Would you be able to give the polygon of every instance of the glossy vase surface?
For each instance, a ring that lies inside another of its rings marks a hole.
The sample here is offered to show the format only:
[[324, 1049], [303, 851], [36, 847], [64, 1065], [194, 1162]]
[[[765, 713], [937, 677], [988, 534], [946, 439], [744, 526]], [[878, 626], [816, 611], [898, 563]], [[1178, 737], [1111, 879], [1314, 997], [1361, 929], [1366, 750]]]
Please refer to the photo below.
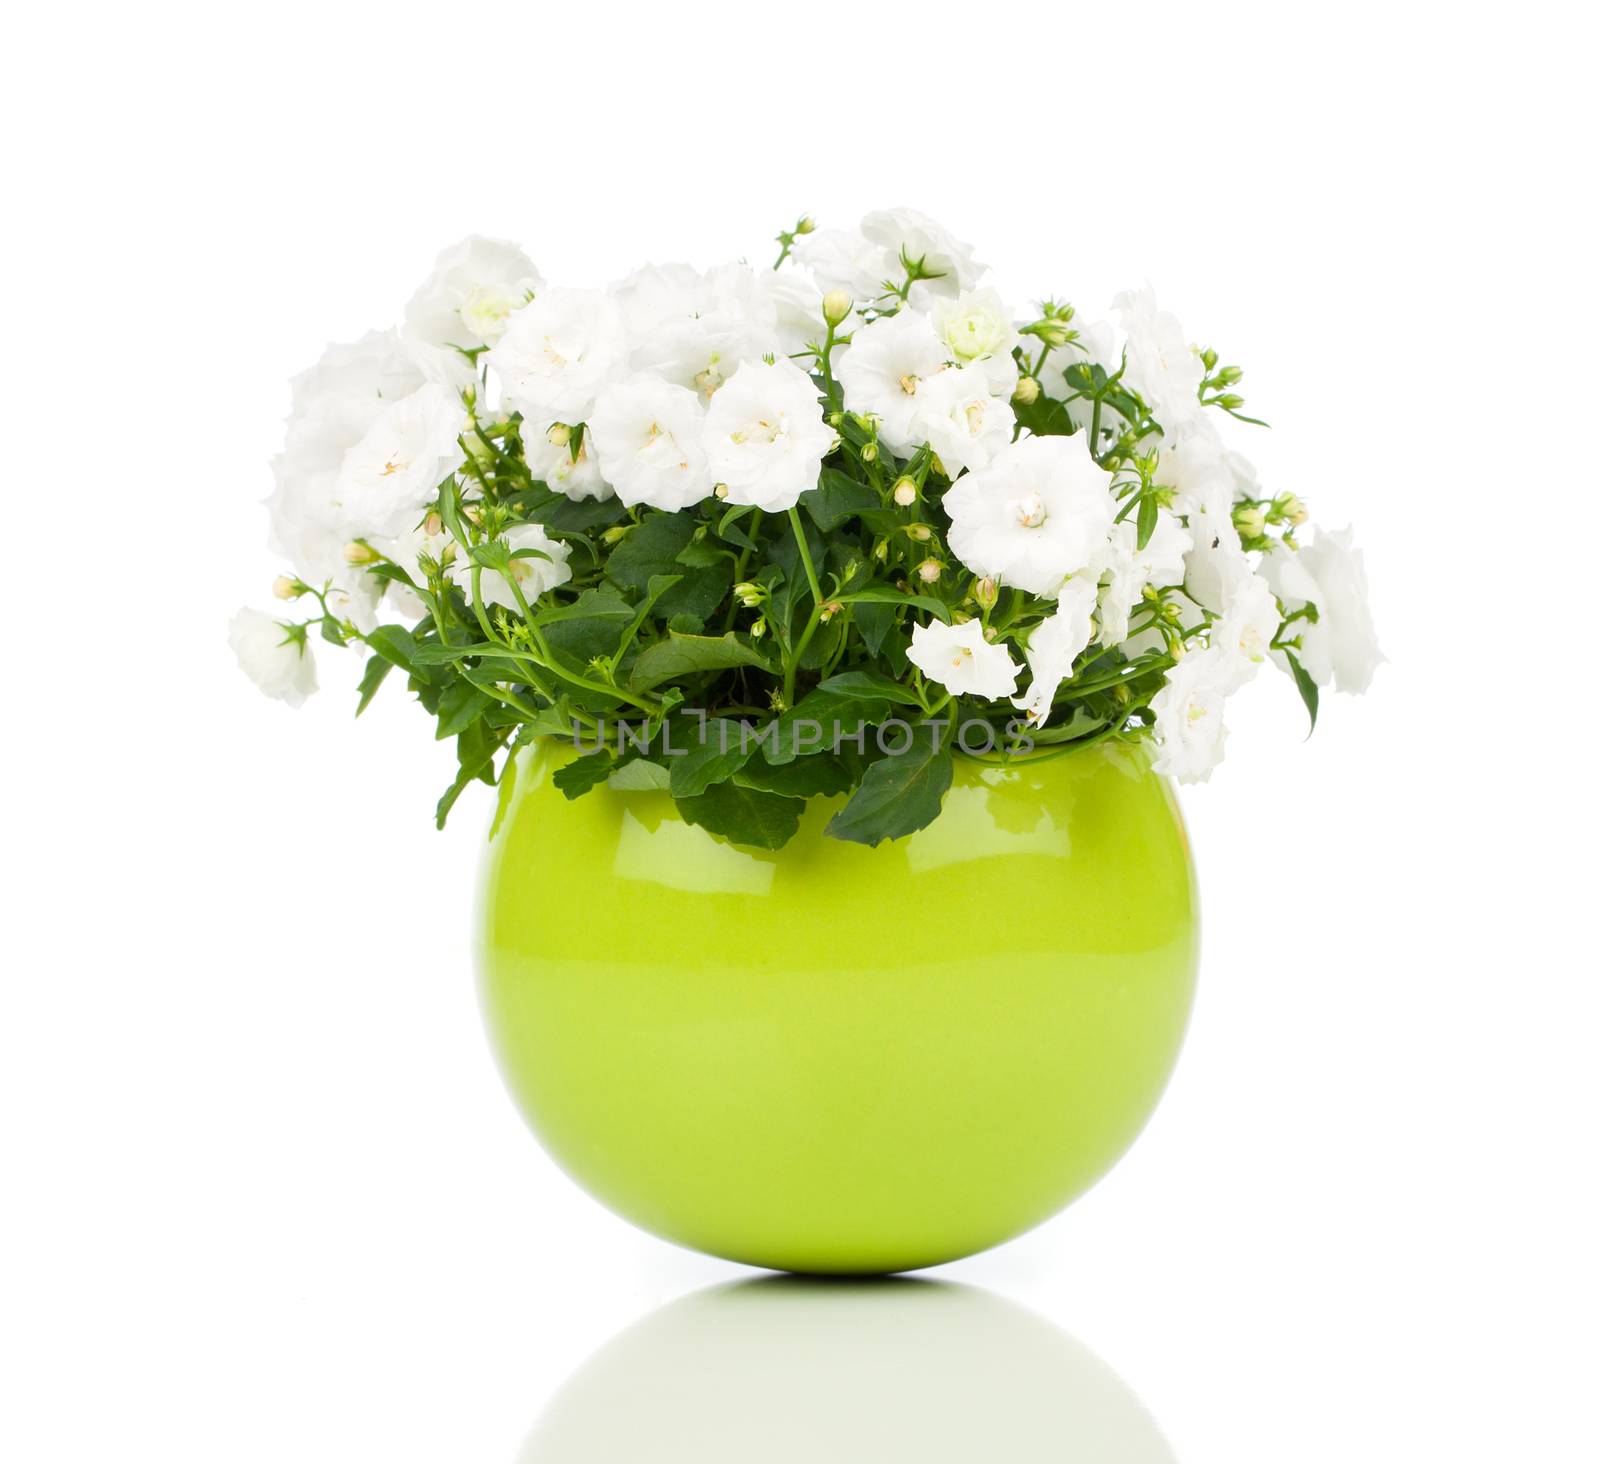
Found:
[[874, 849], [823, 837], [839, 799], [812, 801], [796, 838], [775, 854], [733, 846], [682, 820], [666, 793], [599, 790], [570, 801], [550, 782], [571, 746], [548, 741], [524, 751], [488, 839], [478, 921], [479, 987], [492, 1045], [515, 1102], [557, 1161], [599, 1200], [642, 1227], [686, 1246], [752, 1265], [812, 1273], [880, 1273], [940, 1264], [997, 1244], [1045, 1220], [1092, 1185], [1126, 1151], [1153, 1110], [1176, 1061], [1193, 998], [1199, 910], [1187, 840], [1172, 791], [1138, 748], [1103, 745], [996, 766], [960, 757], [942, 815], [924, 831]]

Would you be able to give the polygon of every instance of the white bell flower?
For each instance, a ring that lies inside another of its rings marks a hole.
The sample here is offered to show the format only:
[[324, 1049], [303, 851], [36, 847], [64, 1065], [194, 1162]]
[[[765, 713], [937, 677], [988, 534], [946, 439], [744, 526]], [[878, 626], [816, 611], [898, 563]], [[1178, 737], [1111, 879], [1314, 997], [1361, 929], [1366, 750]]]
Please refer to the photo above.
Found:
[[956, 296], [975, 287], [986, 269], [976, 261], [971, 246], [960, 241], [936, 221], [916, 210], [902, 207], [869, 213], [861, 220], [860, 233], [871, 243], [883, 248], [890, 260], [890, 278], [897, 282], [905, 277], [901, 257], [922, 261], [925, 270], [937, 277], [924, 281], [924, 288], [933, 296]]
[[983, 370], [995, 395], [1009, 398], [1016, 387], [1018, 376], [1017, 365], [1012, 353], [1020, 340], [1010, 310], [991, 288], [977, 291], [964, 291], [955, 299], [940, 298], [933, 303], [932, 321], [952, 360], [963, 365], [976, 366]]
[[431, 382], [384, 410], [358, 442], [346, 452], [333, 492], [339, 523], [347, 538], [394, 537], [414, 523], [419, 510], [434, 499], [442, 481], [462, 463], [459, 439], [467, 424], [466, 413], [455, 390]]
[[1377, 666], [1385, 659], [1379, 648], [1368, 602], [1367, 581], [1361, 552], [1354, 547], [1350, 529], [1338, 531], [1317, 530], [1314, 543], [1295, 552], [1280, 548], [1265, 557], [1261, 571], [1288, 612], [1310, 603], [1317, 605], [1318, 621], [1296, 620], [1288, 633], [1301, 638], [1300, 663], [1319, 685], [1333, 683], [1338, 691], [1360, 693], [1367, 690]]
[[1186, 568], [1185, 557], [1194, 546], [1190, 533], [1172, 515], [1159, 510], [1151, 537], [1143, 549], [1137, 548], [1137, 526], [1132, 516], [1114, 525], [1104, 559], [1109, 578], [1101, 597], [1102, 642], [1111, 647], [1127, 639], [1131, 611], [1147, 587], [1163, 588], [1183, 584]]
[[966, 474], [944, 494], [944, 506], [951, 519], [950, 546], [970, 571], [1035, 594], [1054, 596], [1068, 577], [1086, 569], [1105, 544], [1116, 510], [1111, 475], [1092, 461], [1082, 434], [1070, 436], [1026, 437], [1001, 449], [987, 467]]
[[1204, 365], [1175, 316], [1158, 308], [1153, 291], [1147, 289], [1120, 294], [1113, 302], [1126, 336], [1127, 373], [1125, 379], [1150, 406], [1165, 429], [1173, 431], [1198, 419], [1202, 411], [1198, 393], [1205, 374]]
[[795, 505], [801, 494], [817, 485], [823, 458], [832, 448], [836, 437], [825, 422], [815, 384], [803, 370], [785, 358], [771, 363], [746, 361], [712, 398], [706, 417], [706, 441], [712, 482], [725, 487], [728, 503], [753, 505], [767, 511], [784, 511]]
[[1188, 514], [1188, 528], [1194, 544], [1186, 556], [1184, 583], [1190, 597], [1214, 614], [1222, 614], [1235, 594], [1254, 574], [1250, 556], [1245, 552], [1230, 513], [1225, 511], [1219, 515], [1196, 509]]
[[1189, 783], [1205, 781], [1222, 757], [1227, 733], [1222, 714], [1226, 698], [1237, 685], [1237, 669], [1220, 649], [1209, 648], [1188, 653], [1169, 671], [1167, 682], [1150, 702], [1155, 715], [1156, 771]]
[[476, 368], [461, 350], [489, 345], [501, 337], [512, 312], [524, 305], [543, 282], [537, 270], [520, 247], [507, 241], [471, 236], [441, 252], [431, 275], [418, 289], [406, 307], [403, 335], [432, 379], [461, 388], [476, 378]]
[[1015, 426], [1015, 415], [1009, 403], [992, 395], [990, 380], [981, 364], [968, 366], [949, 366], [923, 382], [916, 393], [911, 431], [912, 439], [929, 443], [949, 475], [953, 478], [966, 470], [985, 468], [1011, 442]]
[[534, 301], [515, 312], [486, 359], [501, 381], [505, 405], [521, 411], [530, 420], [576, 424], [586, 420], [602, 387], [625, 372], [627, 341], [620, 310], [605, 291], [555, 288], [541, 291]]
[[248, 607], [238, 610], [229, 623], [229, 643], [244, 673], [268, 696], [298, 708], [317, 688], [315, 663], [309, 646], [298, 640], [291, 640], [283, 623], [260, 611]]
[[919, 392], [926, 381], [942, 371], [948, 352], [929, 317], [907, 307], [856, 330], [849, 346], [837, 363], [835, 374], [843, 392], [845, 405], [852, 412], [879, 418], [879, 439], [899, 456], [908, 456], [919, 443], [914, 426]]
[[1021, 667], [1015, 662], [1004, 644], [986, 642], [981, 622], [974, 620], [953, 626], [938, 621], [914, 626], [906, 658], [931, 680], [936, 682], [955, 695], [973, 695], [996, 701], [1014, 695]]
[[[545, 592], [567, 582], [572, 577], [569, 565], [570, 547], [549, 537], [540, 525], [522, 524], [507, 530], [500, 538], [512, 551], [533, 550], [536, 554], [511, 558], [510, 575], [530, 607]], [[483, 569], [480, 576], [480, 591], [484, 603], [503, 606], [515, 612], [519, 610], [516, 594], [505, 577], [495, 570]], [[453, 572], [457, 582], [470, 598], [473, 563], [464, 555], [458, 559]]]
[[1239, 678], [1245, 681], [1270, 658], [1272, 642], [1284, 618], [1267, 579], [1253, 573], [1232, 591], [1225, 612], [1212, 628], [1211, 644], [1221, 649], [1225, 655], [1236, 658]]
[[671, 511], [687, 508], [709, 496], [712, 490], [705, 446], [705, 412], [695, 391], [643, 373], [603, 389], [589, 423], [587, 436], [593, 443], [601, 472], [612, 485], [621, 501], [631, 507], [640, 504]]
[[580, 438], [576, 455], [572, 452], [570, 431], [564, 430], [565, 424], [549, 423], [540, 424], [524, 421], [521, 432], [525, 460], [534, 478], [574, 500], [611, 498], [613, 491], [602, 472], [587, 431]]
[[1027, 694], [1013, 699], [1014, 705], [1023, 710], [1032, 726], [1042, 725], [1048, 717], [1061, 682], [1069, 678], [1076, 660], [1088, 646], [1094, 635], [1093, 613], [1097, 602], [1097, 582], [1091, 574], [1071, 578], [1061, 590], [1055, 612], [1030, 632], [1025, 654], [1032, 679]]
[[811, 276], [821, 294], [839, 289], [860, 303], [875, 300], [886, 294], [889, 284], [903, 273], [893, 253], [856, 230], [827, 229], [799, 236], [792, 247], [792, 256]]
[[356, 445], [389, 405], [414, 393], [425, 381], [415, 361], [394, 331], [372, 332], [353, 343], [329, 346], [317, 364], [294, 379], [284, 447], [273, 463], [275, 488], [268, 502], [271, 550], [287, 559], [303, 582], [317, 585], [342, 576], [347, 569], [342, 554], [350, 535], [342, 528], [334, 493], [345, 454]]

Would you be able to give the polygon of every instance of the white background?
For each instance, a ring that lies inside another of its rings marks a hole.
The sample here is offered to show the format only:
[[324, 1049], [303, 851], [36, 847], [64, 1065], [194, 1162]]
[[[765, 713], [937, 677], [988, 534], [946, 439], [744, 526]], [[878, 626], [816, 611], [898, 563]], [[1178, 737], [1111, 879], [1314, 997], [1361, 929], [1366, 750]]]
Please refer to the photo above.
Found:
[[223, 625], [240, 601], [270, 606], [262, 510], [291, 375], [333, 340], [393, 321], [439, 248], [470, 231], [520, 238], [550, 280], [594, 284], [648, 259], [767, 258], [770, 236], [805, 209], [832, 226], [889, 203], [918, 205], [976, 244], [1012, 300], [1058, 293], [1097, 315], [1117, 289], [1150, 281], [1192, 334], [1245, 366], [1248, 403], [1274, 426], [1240, 441], [1274, 488], [1299, 491], [1324, 523], [1356, 522], [1389, 663], [1364, 701], [1330, 697], [1312, 741], [1286, 681], [1242, 699], [1225, 768], [1187, 797], [1208, 921], [1199, 1006], [1179, 1074], [1150, 1130], [1119, 1170], [1063, 1217], [1000, 1251], [946, 1270], [975, 1293], [761, 1291], [689, 1303], [604, 1355], [526, 1459], [1164, 1459], [1148, 1424], [1109, 1398], [1095, 1353], [1141, 1398], [1181, 1464], [1600, 1458], [1597, 1331], [1594, 570], [1597, 368], [1594, 39], [1583, 7], [826, 5], [738, 6], [33, 6], [9, 19], [4, 72], [5, 440], [5, 973], [0, 991], [0, 1456], [16, 1461], [513, 1460], [554, 1391], [609, 1339], [665, 1302], [742, 1274], [640, 1235], [577, 1192], [521, 1129], [488, 1059], [472, 996], [466, 937], [484, 799], [437, 836], [429, 814], [451, 758], [401, 696], [352, 721], [354, 667], [323, 656], [324, 693], [298, 715], [262, 700], [233, 668]]

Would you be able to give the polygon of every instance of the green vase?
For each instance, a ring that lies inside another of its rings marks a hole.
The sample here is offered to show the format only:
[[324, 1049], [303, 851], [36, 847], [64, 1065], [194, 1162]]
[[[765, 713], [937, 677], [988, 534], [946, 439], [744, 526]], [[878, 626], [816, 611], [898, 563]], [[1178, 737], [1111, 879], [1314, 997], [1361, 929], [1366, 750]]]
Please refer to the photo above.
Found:
[[1199, 915], [1186, 834], [1171, 790], [1140, 749], [1106, 744], [994, 766], [961, 757], [940, 818], [918, 834], [873, 849], [823, 836], [838, 800], [814, 800], [795, 838], [776, 854], [735, 847], [682, 820], [666, 793], [598, 790], [569, 802], [550, 781], [572, 747], [548, 740], [523, 753], [487, 843], [478, 931], [481, 997], [494, 1050], [518, 1108], [561, 1165], [603, 1203], [647, 1230], [684, 1245], [749, 1265], [812, 1273], [884, 1273], [939, 1264], [988, 1248], [1041, 1223], [1086, 1190], [1126, 1151], [1149, 1116], [1174, 1066], [1192, 1003]]

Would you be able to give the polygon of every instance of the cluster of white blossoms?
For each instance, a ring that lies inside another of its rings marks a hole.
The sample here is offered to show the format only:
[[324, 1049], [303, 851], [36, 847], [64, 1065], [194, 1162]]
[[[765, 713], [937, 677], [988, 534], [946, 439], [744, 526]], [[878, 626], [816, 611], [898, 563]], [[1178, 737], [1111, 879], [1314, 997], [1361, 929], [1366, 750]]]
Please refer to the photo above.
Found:
[[[1315, 687], [1364, 691], [1379, 661], [1361, 559], [1347, 532], [1314, 531], [1294, 494], [1269, 495], [1214, 423], [1237, 412], [1237, 371], [1198, 349], [1147, 290], [1118, 297], [1109, 320], [1091, 324], [1052, 304], [1033, 317], [1001, 299], [969, 247], [912, 209], [873, 212], [853, 230], [798, 228], [784, 235], [780, 268], [647, 266], [602, 289], [548, 285], [517, 245], [473, 237], [444, 252], [393, 328], [335, 347], [297, 381], [270, 509], [273, 547], [293, 568], [278, 584], [285, 600], [311, 593], [348, 640], [364, 640], [386, 604], [407, 624], [424, 620], [424, 584], [452, 586], [470, 603], [526, 617], [540, 597], [580, 590], [588, 541], [547, 523], [489, 520], [509, 556], [488, 563], [447, 526], [447, 484], [478, 523], [472, 456], [511, 443], [531, 480], [575, 503], [617, 502], [613, 543], [653, 512], [693, 515], [710, 533], [728, 508], [786, 515], [830, 473], [846, 473], [868, 497], [850, 531], [905, 596], [904, 643], [880, 668], [961, 697], [1006, 705], [1041, 732], [1073, 697], [1115, 693], [1154, 731], [1160, 769], [1187, 781], [1205, 777], [1223, 752], [1223, 702], [1268, 663], [1290, 672], [1315, 713]], [[246, 609], [233, 622], [232, 644], [245, 668], [269, 694], [297, 704], [316, 684], [307, 627]], [[854, 581], [842, 574], [831, 599], [815, 584], [813, 625], [784, 641], [784, 686], [791, 691], [820, 620], [848, 614]], [[747, 573], [725, 621], [762, 605], [759, 536], [727, 550]], [[843, 633], [833, 666], [859, 664]], [[741, 630], [763, 636], [766, 614]]]

